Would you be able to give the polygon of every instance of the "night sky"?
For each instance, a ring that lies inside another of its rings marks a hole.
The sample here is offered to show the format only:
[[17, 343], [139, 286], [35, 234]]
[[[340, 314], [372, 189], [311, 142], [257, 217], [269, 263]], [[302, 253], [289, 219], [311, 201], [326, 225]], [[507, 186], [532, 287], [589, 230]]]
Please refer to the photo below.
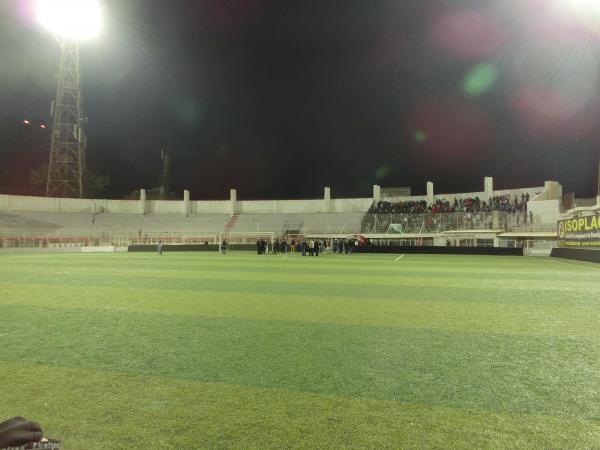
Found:
[[[111, 177], [111, 196], [121, 197], [137, 188], [156, 186], [162, 147], [172, 154], [172, 190], [190, 189], [194, 199], [228, 198], [228, 188], [237, 187], [239, 199], [321, 197], [323, 185], [332, 187], [332, 197], [369, 196], [373, 185], [412, 186], [414, 194], [424, 193], [426, 180], [434, 181], [437, 192], [482, 191], [483, 176], [494, 176], [496, 188], [536, 186], [555, 179], [579, 197], [595, 196], [600, 132], [600, 13], [575, 11], [568, 0], [397, 0], [277, 1], [259, 0], [104, 0], [105, 22], [102, 36], [82, 47], [83, 92], [88, 126], [88, 166]], [[22, 125], [23, 118], [50, 123], [50, 103], [55, 95], [59, 50], [53, 38], [33, 21], [32, 0], [0, 0], [0, 186], [6, 191], [24, 193], [28, 170], [48, 161], [49, 131]]]

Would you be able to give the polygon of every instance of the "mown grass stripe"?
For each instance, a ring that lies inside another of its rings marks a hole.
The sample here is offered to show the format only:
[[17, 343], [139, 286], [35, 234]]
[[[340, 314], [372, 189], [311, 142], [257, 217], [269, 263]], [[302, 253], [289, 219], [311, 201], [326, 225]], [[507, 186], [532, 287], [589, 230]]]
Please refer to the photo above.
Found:
[[[88, 267], [96, 273], [113, 273], [123, 270], [127, 272], [134, 270], [141, 274], [148, 273], [163, 273], [170, 276], [185, 275], [194, 275], [204, 272], [222, 272], [248, 274], [264, 273], [266, 268], [270, 273], [287, 274], [291, 272], [295, 274], [314, 274], [316, 267], [322, 268], [326, 275], [344, 275], [378, 277], [420, 276], [424, 275], [449, 278], [463, 277], [466, 272], [484, 279], [505, 281], [507, 276], [512, 280], [559, 280], [570, 281], [576, 279], [583, 282], [590, 281], [587, 271], [547, 271], [541, 265], [531, 264], [526, 268], [520, 265], [510, 269], [506, 267], [500, 268], [482, 264], [474, 267], [453, 265], [442, 267], [420, 263], [403, 265], [399, 267], [387, 264], [390, 260], [380, 261], [370, 261], [369, 274], [365, 274], [365, 266], [331, 265], [327, 263], [333, 260], [311, 258], [311, 264], [302, 264], [302, 258], [295, 256], [291, 257], [283, 263], [277, 262], [277, 256], [266, 265], [259, 260], [219, 260], [203, 258], [192, 262], [179, 259], [179, 255], [171, 260], [153, 259], [131, 261], [127, 259], [115, 260], [102, 260]], [[72, 260], [50, 267], [41, 262], [36, 264], [9, 264], [2, 266], [3, 272], [34, 272], [39, 273], [40, 269], [57, 273], [89, 272], [79, 261]], [[348, 260], [341, 258], [336, 260], [347, 264]]]
[[[205, 383], [150, 376], [116, 374], [90, 370], [64, 369], [51, 366], [23, 364], [3, 364], [0, 373], [0, 384], [4, 387], [0, 415], [24, 414], [42, 421], [49, 435], [62, 438], [68, 449], [192, 448], [439, 448], [594, 448], [600, 440], [599, 422], [537, 415], [516, 415], [384, 401], [353, 399], [277, 389], [254, 388], [218, 383]], [[23, 402], [24, 392], [28, 401]]]
[[575, 293], [544, 291], [538, 291], [533, 285], [530, 290], [489, 289], [482, 285], [475, 285], [465, 288], [441, 287], [437, 285], [399, 288], [392, 286], [354, 285], [314, 285], [310, 283], [270, 283], [247, 280], [231, 280], [226, 283], [201, 280], [172, 280], [168, 282], [153, 279], [141, 280], [134, 278], [118, 280], [107, 278], [93, 279], [67, 280], [48, 277], [38, 281], [17, 280], [11, 279], [10, 283], [0, 283], [0, 299], [9, 299], [14, 295], [28, 295], [29, 289], [39, 292], [39, 288], [51, 290], [68, 287], [73, 298], [85, 298], [87, 290], [94, 289], [122, 290], [122, 296], [138, 289], [162, 292], [163, 298], [185, 292], [190, 294], [208, 292], [220, 293], [220, 295], [235, 295], [240, 292], [246, 292], [280, 296], [284, 298], [295, 293], [316, 298], [343, 298], [362, 300], [368, 303], [372, 299], [399, 301], [408, 298], [414, 301], [433, 301], [472, 304], [475, 312], [479, 305], [487, 304], [542, 305], [562, 305], [576, 308], [587, 307], [592, 314], [600, 308], [595, 290]]
[[261, 292], [233, 291], [225, 292], [204, 290], [200, 291], [166, 290], [139, 288], [120, 288], [87, 286], [84, 290], [69, 287], [45, 285], [30, 285], [27, 291], [19, 289], [20, 285], [0, 283], [0, 287], [12, 292], [11, 296], [0, 296], [0, 304], [6, 307], [24, 305], [97, 311], [125, 311], [162, 315], [167, 314], [263, 320], [278, 320], [317, 323], [386, 326], [421, 329], [458, 330], [463, 332], [536, 335], [541, 336], [600, 336], [600, 308], [560, 303], [552, 304], [522, 304], [491, 302], [484, 303], [461, 299], [451, 302], [444, 300], [415, 300], [400, 296], [394, 299], [371, 298], [367, 300], [327, 295], [316, 296], [295, 293], [284, 295]]
[[[277, 387], [327, 394], [497, 411], [583, 417], [600, 414], [600, 375], [597, 371], [600, 349], [596, 338], [510, 336], [427, 330], [408, 330], [387, 327], [353, 326], [195, 317], [161, 316], [107, 311], [99, 312], [23, 307], [1, 307], [4, 349], [0, 349], [0, 360], [163, 376], [192, 380], [223, 382], [250, 386]], [[24, 323], [34, 329], [46, 328], [43, 334], [23, 336]], [[61, 324], [53, 328], [44, 324]]]
[[334, 276], [319, 274], [310, 277], [309, 281], [303, 276], [292, 273], [277, 275], [267, 272], [242, 273], [233, 271], [199, 272], [185, 276], [158, 272], [139, 273], [134, 268], [128, 273], [103, 271], [78, 275], [72, 271], [55, 271], [41, 274], [37, 271], [23, 271], [10, 274], [4, 272], [3, 281], [26, 284], [33, 282], [58, 285], [67, 284], [77, 286], [89, 285], [126, 287], [130, 286], [145, 287], [160, 289], [202, 289], [212, 285], [214, 289], [226, 290], [232, 286], [246, 286], [251, 290], [271, 290], [288, 291], [298, 289], [315, 292], [327, 290], [339, 295], [356, 295], [367, 297], [374, 291], [372, 286], [376, 284], [378, 293], [384, 292], [393, 296], [405, 290], [415, 290], [432, 288], [436, 290], [457, 291], [475, 289], [479, 288], [487, 292], [502, 289], [506, 293], [522, 292], [524, 297], [534, 298], [538, 294], [549, 295], [556, 294], [566, 301], [570, 298], [595, 298], [593, 294], [600, 286], [600, 281], [590, 280], [574, 284], [561, 281], [547, 281], [523, 283], [508, 280], [476, 280], [475, 278], [435, 277], [436, 282], [432, 284], [432, 276], [409, 276], [402, 273], [395, 277], [362, 276]]

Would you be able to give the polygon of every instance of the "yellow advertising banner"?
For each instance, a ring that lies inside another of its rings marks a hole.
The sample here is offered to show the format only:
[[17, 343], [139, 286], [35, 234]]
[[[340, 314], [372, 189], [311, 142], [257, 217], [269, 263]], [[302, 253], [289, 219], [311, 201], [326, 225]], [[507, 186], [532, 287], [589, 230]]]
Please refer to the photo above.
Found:
[[600, 247], [600, 216], [591, 216], [562, 220], [558, 221], [558, 243], [559, 247]]

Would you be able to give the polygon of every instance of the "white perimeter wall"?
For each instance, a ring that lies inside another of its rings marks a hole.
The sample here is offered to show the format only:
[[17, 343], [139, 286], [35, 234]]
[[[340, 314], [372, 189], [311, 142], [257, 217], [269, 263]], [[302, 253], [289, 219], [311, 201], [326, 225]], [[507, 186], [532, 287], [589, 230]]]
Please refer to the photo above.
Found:
[[[139, 214], [141, 210], [140, 200], [73, 199], [0, 195], [0, 210], [11, 211], [73, 212], [89, 212], [135, 214]], [[343, 199], [277, 200], [241, 201], [236, 202], [236, 210], [241, 213], [295, 213], [336, 212], [366, 212], [372, 203], [372, 198], [356, 198], [352, 199]], [[230, 213], [232, 204], [230, 200], [221, 201], [190, 201], [190, 212], [198, 214], [203, 213]], [[179, 201], [157, 200], [146, 200], [146, 213], [162, 214], [171, 213], [185, 213], [185, 208], [183, 200]]]
[[372, 203], [372, 198], [356, 198], [352, 199], [333, 199], [329, 200], [325, 199], [295, 200], [272, 200], [250, 201], [237, 201], [237, 212], [242, 213], [318, 213], [341, 212], [366, 212]]
[[240, 213], [304, 213], [325, 212], [324, 200], [271, 200], [249, 201], [237, 201], [237, 211]]
[[[521, 194], [529, 194], [531, 200], [544, 191], [545, 187], [534, 187], [530, 188], [522, 188], [516, 189], [496, 190], [492, 191], [492, 197], [495, 196], [509, 195], [513, 197], [516, 195], [521, 202]], [[434, 194], [434, 200], [443, 200], [452, 201], [455, 199], [459, 199], [473, 198], [477, 197], [483, 201], [488, 201], [490, 197], [486, 192], [482, 191], [480, 192], [458, 193], [448, 193]], [[427, 200], [427, 195], [422, 195], [420, 196], [399, 197], [385, 198], [385, 201], [395, 202], [412, 201], [418, 201]]]
[[[421, 195], [423, 196], [393, 197], [386, 197], [381, 199], [381, 201], [384, 201], [392, 203], [411, 201], [423, 201], [423, 200], [427, 201], [427, 196], [425, 195]], [[435, 199], [438, 196], [434, 196]]]
[[545, 187], [541, 187], [523, 188], [517, 189], [495, 190], [493, 192], [493, 196], [511, 195], [512, 197], [517, 196], [519, 201], [521, 201], [521, 194], [529, 194], [531, 200], [535, 199], [534, 198], [545, 190]]
[[55, 212], [85, 212], [102, 211], [114, 213], [122, 213], [133, 214], [139, 212], [139, 201], [125, 200], [87, 199], [57, 198], [0, 195], [0, 210], [15, 211], [32, 211]]
[[223, 201], [190, 201], [190, 213], [194, 214], [211, 213], [231, 213], [231, 203], [228, 199]]
[[[183, 204], [183, 201], [156, 200], [146, 200], [146, 207], [145, 211], [152, 214], [159, 213], [180, 213], [184, 214], [185, 212]], [[135, 203], [137, 203], [139, 209], [139, 201]]]
[[[134, 214], [139, 213], [140, 207], [139, 201], [131, 200], [95, 200], [96, 206], [101, 206], [101, 209], [96, 208], [96, 212], [106, 212], [115, 213]], [[92, 211], [94, 209], [89, 209]]]
[[[216, 213], [230, 213], [235, 210], [240, 213], [353, 213], [366, 212], [373, 202], [373, 198], [350, 198], [346, 199], [269, 200], [247, 201], [224, 200], [216, 201], [189, 201], [189, 209], [191, 214]], [[73, 199], [4, 195], [0, 195], [0, 210], [11, 211], [74, 212], [89, 212], [133, 214], [140, 214], [142, 209], [140, 200]], [[145, 212], [156, 214], [177, 213], [186, 214], [185, 201], [181, 200], [147, 200], [145, 206]], [[540, 199], [556, 198], [555, 193], [544, 192], [544, 187], [492, 191], [494, 195], [515, 195], [520, 199], [522, 193], [529, 193], [531, 201], [540, 193], [545, 193], [536, 197]], [[484, 201], [488, 198], [485, 192], [471, 192], [473, 193], [435, 194], [434, 199], [451, 200], [477, 196]], [[540, 212], [540, 219], [545, 222], [558, 213], [558, 204], [555, 200], [551, 205], [540, 205], [536, 207]], [[415, 201], [426, 200], [428, 196], [412, 196], [385, 200], [392, 201]]]
[[555, 226], [560, 217], [560, 200], [554, 199], [556, 200], [542, 200], [530, 201], [528, 204], [528, 211], [533, 214], [533, 224], [538, 225]]
[[331, 201], [332, 207], [331, 212], [346, 212], [350, 213], [355, 212], [366, 212], [372, 204], [373, 202], [372, 198], [356, 198], [352, 199], [332, 199]]

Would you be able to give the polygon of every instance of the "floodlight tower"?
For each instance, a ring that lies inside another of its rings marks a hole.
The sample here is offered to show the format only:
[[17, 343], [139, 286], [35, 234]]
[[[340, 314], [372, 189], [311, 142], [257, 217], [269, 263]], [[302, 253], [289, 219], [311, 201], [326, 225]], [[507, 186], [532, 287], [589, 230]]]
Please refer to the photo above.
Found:
[[61, 42], [61, 55], [56, 98], [52, 107], [53, 123], [46, 192], [46, 196], [71, 197], [83, 197], [83, 174], [85, 167], [86, 138], [80, 84], [79, 43], [75, 41], [65, 40]]
[[61, 49], [61, 54], [56, 97], [52, 109], [53, 123], [46, 192], [46, 196], [71, 197], [83, 197], [83, 176], [85, 168], [85, 154], [87, 143], [85, 130], [86, 122], [83, 112], [80, 72], [80, 46], [82, 41], [98, 34], [101, 24], [100, 6], [96, 0], [38, 0], [37, 9], [39, 19], [44, 26], [53, 33]]

